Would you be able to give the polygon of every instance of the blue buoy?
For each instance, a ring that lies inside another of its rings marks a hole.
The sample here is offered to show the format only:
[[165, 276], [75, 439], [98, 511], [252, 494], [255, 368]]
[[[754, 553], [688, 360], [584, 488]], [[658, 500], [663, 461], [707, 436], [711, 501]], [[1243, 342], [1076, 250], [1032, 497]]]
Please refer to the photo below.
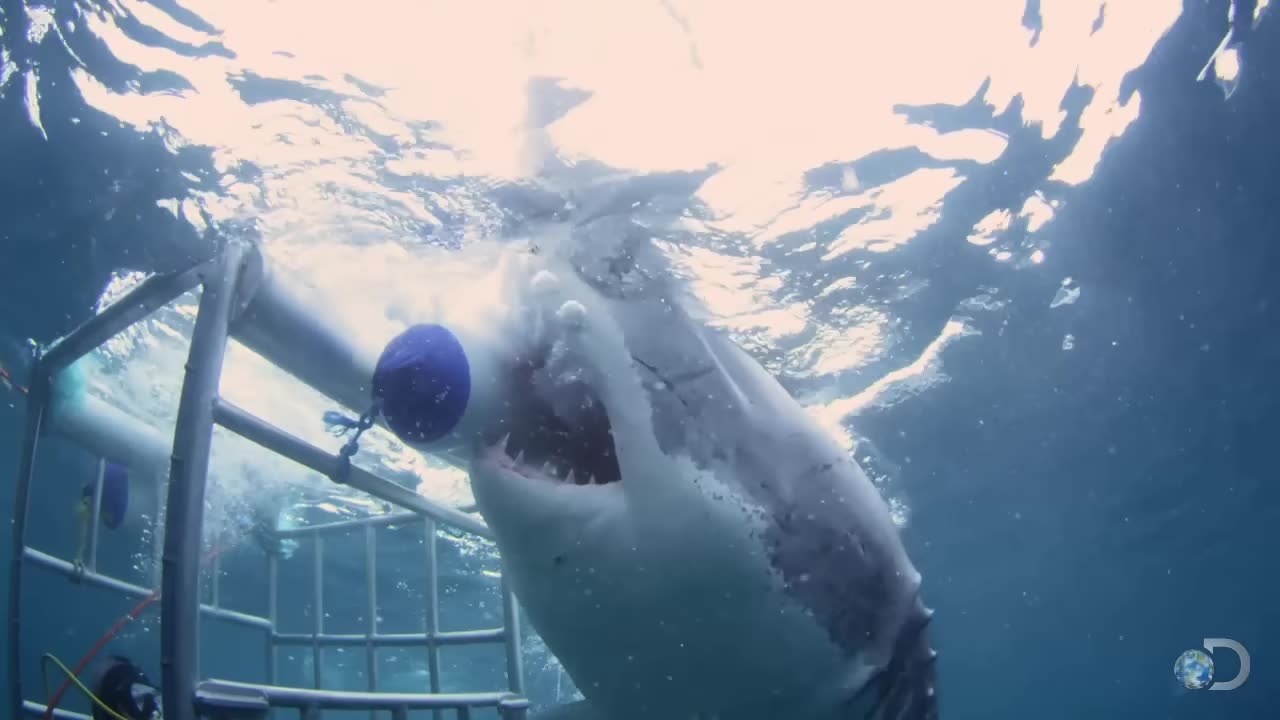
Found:
[[[129, 495], [129, 478], [127, 466], [106, 460], [101, 482], [100, 521], [106, 527], [113, 530], [118, 528], [123, 522], [128, 511]], [[95, 484], [91, 482], [84, 487], [83, 492], [84, 497], [92, 498]]]
[[389, 342], [379, 358], [372, 380], [372, 393], [388, 426], [402, 441], [412, 444], [430, 443], [444, 437], [458, 425], [467, 407], [471, 391], [470, 367], [464, 348], [456, 336], [445, 327], [435, 324], [422, 324], [412, 326]]

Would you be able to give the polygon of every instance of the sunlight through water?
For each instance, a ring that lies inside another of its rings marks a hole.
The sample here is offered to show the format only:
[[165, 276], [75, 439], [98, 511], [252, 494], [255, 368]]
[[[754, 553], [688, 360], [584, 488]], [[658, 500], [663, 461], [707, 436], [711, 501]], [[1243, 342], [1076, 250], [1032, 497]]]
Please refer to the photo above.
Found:
[[[652, 213], [651, 229], [715, 324], [725, 327], [852, 449], [858, 440], [851, 420], [871, 408], [905, 402], [943, 381], [947, 347], [980, 334], [973, 319], [996, 310], [976, 284], [945, 299], [946, 308], [926, 317], [904, 317], [904, 304], [933, 292], [941, 273], [917, 257], [916, 245], [980, 248], [987, 262], [1033, 272], [1053, 259], [1044, 235], [1069, 187], [1088, 181], [1106, 149], [1140, 114], [1141, 96], [1122, 87], [1127, 74], [1142, 65], [1181, 12], [1181, 0], [1043, 0], [1029, 19], [1025, 1], [873, 3], [804, 0], [783, 5], [718, 0], [623, 3], [553, 0], [435, 4], [389, 0], [352, 4], [291, 0], [250, 4], [189, 0], [181, 5], [217, 30], [209, 31], [140, 0], [117, 0], [64, 16], [32, 2], [27, 44], [62, 43], [73, 60], [69, 79], [0, 57], [0, 92], [24, 92], [31, 124], [41, 128], [40, 90], [46, 82], [72, 81], [88, 106], [141, 133], [154, 133], [172, 150], [210, 148], [218, 186], [161, 199], [162, 207], [196, 227], [251, 220], [272, 263], [304, 279], [324, 302], [317, 307], [374, 346], [423, 315], [425, 308], [465, 292], [502, 243], [551, 213], [600, 206], [606, 214]], [[92, 390], [157, 428], [172, 422], [195, 299], [186, 297], [86, 361]], [[319, 417], [333, 404], [233, 342], [223, 385], [228, 399], [306, 439], [336, 450]], [[378, 512], [313, 476], [237, 444], [213, 468], [226, 495], [247, 497], [265, 482], [297, 502], [335, 514]], [[959, 227], [948, 200], [1002, 162], [1013, 143], [1043, 143], [1055, 159], [1014, 202], [984, 207]], [[361, 453], [362, 460], [446, 503], [470, 503], [465, 474], [411, 451], [379, 429]], [[152, 82], [116, 89], [76, 56], [73, 31], [85, 29], [118, 60]], [[644, 178], [675, 172], [692, 174], [692, 193], [635, 190], [643, 201], [623, 202]], [[1230, 78], [1232, 59], [1225, 48], [1214, 61], [1216, 77]], [[1064, 98], [1080, 87], [1091, 91], [1081, 106], [1070, 108]], [[141, 277], [123, 268], [111, 296]], [[880, 487], [906, 518], [891, 478]], [[680, 206], [657, 211], [665, 192]]]

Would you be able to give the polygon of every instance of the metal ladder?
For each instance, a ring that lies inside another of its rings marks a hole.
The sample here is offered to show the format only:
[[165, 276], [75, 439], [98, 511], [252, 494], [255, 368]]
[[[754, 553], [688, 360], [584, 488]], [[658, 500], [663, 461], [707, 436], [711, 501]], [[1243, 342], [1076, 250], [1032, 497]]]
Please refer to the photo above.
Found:
[[[22, 666], [22, 583], [27, 566], [39, 566], [109, 591], [140, 597], [152, 595], [152, 590], [96, 572], [96, 560], [100, 519], [100, 484], [92, 504], [85, 568], [27, 546], [26, 529], [37, 450], [45, 426], [54, 375], [125, 329], [198, 285], [202, 287], [179, 403], [171, 457], [161, 569], [161, 681], [164, 716], [169, 720], [262, 718], [273, 708], [296, 708], [303, 720], [317, 720], [324, 709], [388, 711], [393, 720], [406, 720], [410, 710], [452, 711], [461, 720], [469, 720], [477, 708], [495, 708], [502, 720], [524, 720], [527, 714], [518, 607], [504, 582], [502, 628], [446, 632], [439, 630], [435, 531], [439, 525], [488, 538], [488, 527], [470, 516], [435, 503], [402, 486], [356, 467], [220, 399], [217, 391], [248, 247], [233, 240], [214, 258], [182, 272], [150, 277], [38, 357], [32, 372], [16, 492], [9, 604], [10, 717], [41, 716], [47, 707], [24, 697]], [[281, 531], [276, 537], [307, 536], [315, 543], [314, 625], [312, 633], [290, 634], [277, 632], [279, 555], [268, 552], [268, 618], [251, 615], [219, 607], [219, 572], [213, 573], [212, 605], [200, 602], [200, 561], [204, 503], [214, 424], [313, 470], [401, 508], [406, 512]], [[427, 583], [424, 633], [399, 634], [379, 633], [377, 623], [376, 527], [421, 522], [426, 543]], [[364, 526], [369, 625], [362, 634], [326, 634], [322, 623], [323, 537]], [[198, 678], [199, 619], [201, 614], [263, 631], [269, 678], [261, 684]], [[368, 657], [368, 693], [276, 686], [275, 679], [278, 647], [311, 645], [317, 689], [321, 687], [323, 647], [364, 647]], [[508, 689], [481, 693], [440, 693], [440, 647], [477, 643], [504, 643]], [[431, 693], [378, 693], [375, 650], [380, 647], [426, 647]], [[55, 717], [85, 720], [87, 716], [57, 709]]]

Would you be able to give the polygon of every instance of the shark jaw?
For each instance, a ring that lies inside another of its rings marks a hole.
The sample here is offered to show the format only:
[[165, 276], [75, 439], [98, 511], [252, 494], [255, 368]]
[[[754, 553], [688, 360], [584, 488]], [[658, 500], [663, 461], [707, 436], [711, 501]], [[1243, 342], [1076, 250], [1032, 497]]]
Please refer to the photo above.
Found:
[[[573, 486], [585, 486], [604, 485], [621, 482], [621, 472], [616, 462], [608, 463], [608, 459], [615, 457], [611, 441], [606, 448], [599, 445], [585, 445], [586, 450], [594, 450], [595, 456], [586, 462], [575, 463], [575, 445], [568, 443], [562, 445], [536, 446], [526, 455], [526, 449], [517, 447], [511, 440], [511, 433], [507, 433], [498, 442], [483, 448], [481, 459], [495, 470], [529, 479], [531, 481]], [[603, 467], [606, 471], [598, 476], [590, 467]]]

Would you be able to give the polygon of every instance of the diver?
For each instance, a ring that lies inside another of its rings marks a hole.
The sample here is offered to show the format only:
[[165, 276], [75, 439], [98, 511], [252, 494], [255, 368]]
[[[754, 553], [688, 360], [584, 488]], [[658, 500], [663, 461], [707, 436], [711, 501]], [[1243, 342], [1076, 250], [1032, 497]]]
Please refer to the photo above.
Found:
[[99, 702], [94, 702], [92, 717], [96, 720], [157, 720], [162, 717], [160, 692], [137, 665], [124, 656], [112, 656], [94, 684], [94, 694]]

